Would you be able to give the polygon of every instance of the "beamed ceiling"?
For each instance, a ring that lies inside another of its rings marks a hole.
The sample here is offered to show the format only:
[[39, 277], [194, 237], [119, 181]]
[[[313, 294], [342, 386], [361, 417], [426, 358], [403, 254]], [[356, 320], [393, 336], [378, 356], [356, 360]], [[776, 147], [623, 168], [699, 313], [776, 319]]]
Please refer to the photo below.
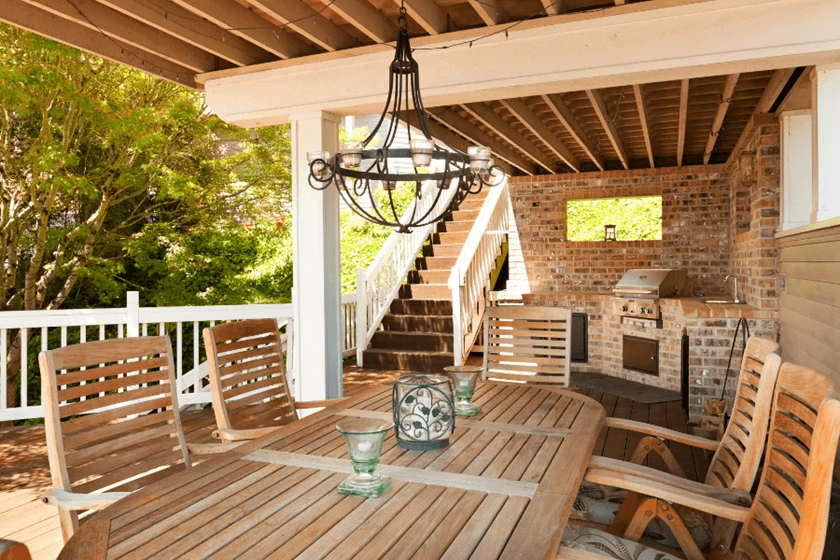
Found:
[[[737, 149], [739, 140], [756, 116], [766, 115], [799, 74], [787, 69], [607, 88], [432, 108], [431, 114], [443, 137], [453, 145], [488, 144], [510, 172], [531, 174], [724, 162]], [[198, 74], [391, 42], [396, 39], [399, 1], [389, 0], [1, 0], [0, 20], [193, 88]], [[568, 14], [577, 19], [658, 6], [642, 0], [624, 6], [626, 0], [405, 0], [411, 36], [421, 38], [453, 32], [472, 41], [490, 32], [499, 32], [518, 21]]]

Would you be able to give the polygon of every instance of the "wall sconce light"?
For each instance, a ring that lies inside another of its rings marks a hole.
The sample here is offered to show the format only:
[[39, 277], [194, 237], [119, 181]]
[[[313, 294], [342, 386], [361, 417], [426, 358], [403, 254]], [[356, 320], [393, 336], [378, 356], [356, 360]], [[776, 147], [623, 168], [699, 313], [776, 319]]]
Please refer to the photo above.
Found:
[[604, 228], [605, 228], [604, 239], [606, 241], [617, 241], [616, 234], [616, 225], [605, 225]]
[[752, 151], [743, 151], [739, 157], [739, 162], [740, 182], [742, 186], [747, 187], [754, 185], [756, 182], [756, 152]]

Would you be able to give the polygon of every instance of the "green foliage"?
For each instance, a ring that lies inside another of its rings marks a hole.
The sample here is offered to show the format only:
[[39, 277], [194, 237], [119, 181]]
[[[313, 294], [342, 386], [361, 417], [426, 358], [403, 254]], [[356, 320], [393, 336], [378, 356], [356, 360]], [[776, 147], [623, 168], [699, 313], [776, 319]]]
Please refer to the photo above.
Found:
[[658, 196], [598, 199], [572, 200], [566, 201], [566, 238], [570, 241], [604, 241], [604, 225], [615, 224], [617, 240], [662, 240], [662, 198]]

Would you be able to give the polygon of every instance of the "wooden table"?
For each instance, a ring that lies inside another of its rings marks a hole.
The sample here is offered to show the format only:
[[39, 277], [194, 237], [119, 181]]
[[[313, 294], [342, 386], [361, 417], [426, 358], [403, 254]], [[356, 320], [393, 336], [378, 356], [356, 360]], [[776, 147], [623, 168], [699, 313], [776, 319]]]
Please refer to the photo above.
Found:
[[378, 500], [338, 495], [336, 488], [351, 470], [343, 437], [335, 429], [336, 421], [345, 416], [391, 415], [391, 387], [378, 387], [278, 430], [275, 434], [254, 441], [152, 485], [94, 515], [68, 543], [59, 558], [99, 559], [192, 558], [422, 558], [554, 558], [589, 457], [606, 415], [599, 403], [566, 389], [486, 382], [478, 386], [475, 400], [483, 412], [469, 420], [458, 418], [450, 446], [436, 451], [407, 451], [397, 446], [393, 432], [386, 438], [380, 469], [393, 479], [393, 486]]

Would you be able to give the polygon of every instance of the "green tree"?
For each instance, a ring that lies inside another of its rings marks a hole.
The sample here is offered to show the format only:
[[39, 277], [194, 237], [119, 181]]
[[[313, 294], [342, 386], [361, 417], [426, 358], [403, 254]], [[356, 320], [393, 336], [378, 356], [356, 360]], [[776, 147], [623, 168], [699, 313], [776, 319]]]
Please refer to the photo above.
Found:
[[657, 196], [596, 199], [571, 200], [566, 202], [566, 238], [570, 241], [604, 241], [604, 226], [609, 224], [616, 225], [616, 240], [655, 240], [662, 239], [662, 198]]

